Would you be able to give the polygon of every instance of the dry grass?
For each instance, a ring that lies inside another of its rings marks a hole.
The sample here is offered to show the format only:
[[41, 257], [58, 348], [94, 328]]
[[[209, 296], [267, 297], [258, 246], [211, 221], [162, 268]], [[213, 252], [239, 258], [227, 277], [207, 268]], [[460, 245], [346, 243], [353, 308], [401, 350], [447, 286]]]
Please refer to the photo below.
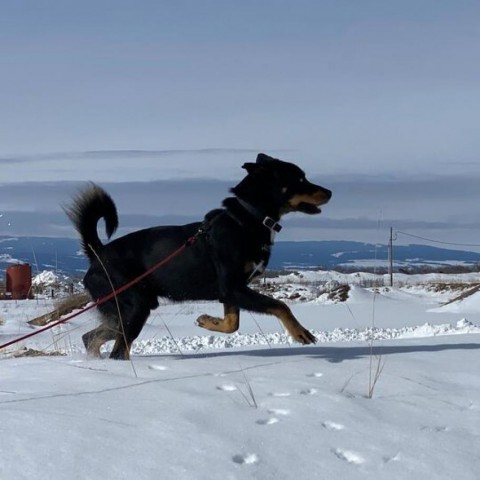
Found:
[[464, 289], [461, 294], [460, 294], [451, 300], [445, 303], [444, 305], [447, 305], [464, 299], [472, 295], [480, 290], [480, 285], [476, 285], [472, 287], [471, 285], [463, 285]]
[[339, 285], [339, 286], [329, 292], [328, 293], [328, 299], [337, 302], [345, 302], [347, 301], [349, 296], [350, 286], [348, 285]]
[[466, 293], [472, 290], [472, 294], [480, 288], [480, 284], [460, 283], [433, 283], [427, 286], [428, 290], [438, 293], [447, 292], [453, 292]]
[[53, 356], [63, 356], [67, 354], [63, 353], [62, 353], [58, 351], [45, 351], [28, 348], [25, 348], [13, 354], [14, 359], [15, 358], [24, 357], [30, 357]]
[[70, 296], [61, 300], [53, 311], [35, 318], [29, 321], [28, 323], [35, 326], [43, 326], [53, 321], [57, 321], [63, 316], [70, 313], [74, 310], [79, 309], [85, 306], [90, 300], [90, 296], [86, 293], [78, 293]]

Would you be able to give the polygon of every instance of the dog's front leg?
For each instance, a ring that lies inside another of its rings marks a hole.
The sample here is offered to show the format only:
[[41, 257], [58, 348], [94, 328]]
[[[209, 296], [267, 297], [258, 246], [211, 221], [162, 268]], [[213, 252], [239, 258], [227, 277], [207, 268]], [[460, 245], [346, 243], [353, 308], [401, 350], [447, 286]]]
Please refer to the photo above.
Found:
[[317, 340], [313, 334], [302, 326], [295, 317], [288, 306], [282, 302], [277, 300], [278, 305], [270, 308], [267, 312], [277, 317], [282, 323], [285, 328], [295, 341], [304, 344], [316, 343]]
[[227, 304], [224, 304], [224, 318], [213, 317], [206, 314], [202, 315], [196, 320], [196, 324], [201, 327], [209, 330], [214, 331], [225, 333], [232, 333], [238, 330], [239, 326], [239, 308], [235, 306]]
[[287, 305], [279, 300], [263, 295], [247, 287], [241, 287], [226, 294], [226, 299], [229, 303], [237, 305], [239, 308], [255, 312], [274, 315], [280, 320], [285, 328], [295, 341], [304, 344], [316, 343], [316, 337], [300, 324]]

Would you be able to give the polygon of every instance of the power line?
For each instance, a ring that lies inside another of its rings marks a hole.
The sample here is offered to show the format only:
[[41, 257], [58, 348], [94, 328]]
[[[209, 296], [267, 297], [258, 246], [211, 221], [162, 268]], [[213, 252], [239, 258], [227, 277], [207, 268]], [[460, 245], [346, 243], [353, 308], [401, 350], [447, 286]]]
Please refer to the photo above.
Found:
[[396, 233], [415, 238], [434, 243], [448, 245], [456, 246], [469, 247], [480, 247], [480, 244], [470, 244], [458, 243], [441, 241], [428, 238], [400, 231], [396, 231]]

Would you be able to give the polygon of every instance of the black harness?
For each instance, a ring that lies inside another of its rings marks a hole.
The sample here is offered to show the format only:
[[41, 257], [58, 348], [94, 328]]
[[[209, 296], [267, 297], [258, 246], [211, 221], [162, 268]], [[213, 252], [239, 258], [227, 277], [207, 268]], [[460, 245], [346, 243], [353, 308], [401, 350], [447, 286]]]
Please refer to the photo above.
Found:
[[[262, 274], [265, 270], [271, 252], [271, 248], [274, 242], [275, 235], [283, 229], [281, 225], [268, 215], [264, 215], [261, 211], [249, 203], [237, 197], [235, 197], [238, 203], [247, 213], [268, 230], [270, 231], [270, 241], [262, 245], [261, 249], [263, 258], [257, 263], [253, 264], [253, 270], [248, 277], [247, 284], [255, 277]], [[215, 222], [223, 215], [227, 215], [241, 226], [245, 225], [243, 221], [236, 216], [229, 208], [212, 210], [205, 218], [195, 236], [195, 237], [204, 236], [208, 236], [208, 232]]]

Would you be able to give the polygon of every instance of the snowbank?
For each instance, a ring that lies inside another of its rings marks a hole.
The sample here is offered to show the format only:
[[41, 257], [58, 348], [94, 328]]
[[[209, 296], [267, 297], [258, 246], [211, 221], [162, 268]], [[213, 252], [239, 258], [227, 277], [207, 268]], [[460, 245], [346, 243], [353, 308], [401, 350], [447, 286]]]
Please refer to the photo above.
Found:
[[[350, 300], [341, 303], [303, 302], [288, 301], [293, 311], [316, 334], [319, 344], [306, 347], [292, 344], [274, 319], [242, 313], [241, 332], [232, 336], [207, 334], [192, 323], [200, 313], [218, 314], [222, 306], [209, 302], [174, 305], [166, 303], [153, 312], [139, 339], [134, 343], [131, 363], [86, 357], [80, 335], [96, 326], [93, 311], [18, 346], [68, 353], [61, 357], [11, 358], [11, 354], [1, 357], [0, 423], [1, 479], [47, 478], [51, 480], [118, 479], [158, 480], [239, 479], [285, 480], [390, 478], [400, 480], [423, 478], [477, 480], [480, 462], [476, 449], [480, 435], [480, 380], [478, 374], [478, 354], [480, 350], [480, 307], [475, 297], [470, 298], [468, 319], [452, 311], [427, 312], [428, 308], [441, 306], [438, 294], [423, 288], [412, 293], [412, 288], [368, 290], [357, 285], [352, 288]], [[0, 301], [0, 315], [6, 322], [0, 326], [0, 341], [33, 329], [26, 321], [53, 308], [52, 300]], [[379, 361], [383, 368], [370, 400], [367, 396]]]

